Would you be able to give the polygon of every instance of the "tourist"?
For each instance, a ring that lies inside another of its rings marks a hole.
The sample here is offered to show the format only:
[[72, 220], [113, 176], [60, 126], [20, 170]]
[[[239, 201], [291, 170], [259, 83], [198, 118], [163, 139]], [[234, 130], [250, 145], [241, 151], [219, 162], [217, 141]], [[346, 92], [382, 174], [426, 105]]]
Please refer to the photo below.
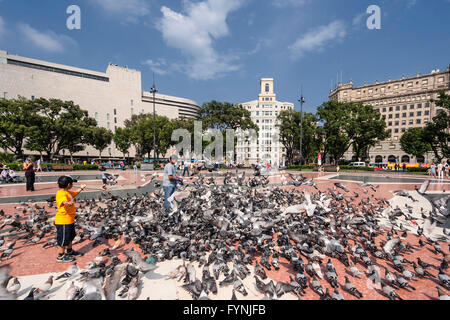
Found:
[[83, 254], [72, 249], [72, 241], [75, 237], [75, 224], [74, 224], [76, 212], [74, 199], [79, 193], [85, 189], [86, 185], [83, 183], [78, 191], [69, 191], [73, 187], [73, 183], [78, 181], [68, 176], [61, 176], [58, 180], [58, 185], [60, 189], [57, 191], [56, 196], [57, 212], [55, 216], [55, 224], [57, 231], [57, 239], [58, 251], [57, 262], [70, 262], [74, 261], [74, 257], [82, 256]]
[[13, 169], [9, 169], [9, 175], [11, 182], [15, 182], [18, 177], [18, 175]]
[[406, 163], [403, 163], [403, 172], [406, 172], [407, 171], [407, 167]]
[[446, 179], [449, 179], [450, 172], [448, 171], [450, 171], [450, 167], [449, 160], [447, 160], [444, 165], [445, 175]]
[[8, 172], [7, 167], [4, 167], [2, 171], [1, 172], [0, 176], [2, 181], [6, 183], [7, 182], [9, 182], [9, 176]]
[[100, 166], [99, 170], [102, 172], [102, 180], [103, 184], [102, 189], [105, 190], [106, 190], [107, 181], [106, 168], [104, 166]]
[[439, 179], [443, 179], [444, 177], [444, 167], [443, 163], [439, 163], [437, 166], [437, 170], [436, 171], [438, 178]]
[[436, 167], [434, 163], [432, 163], [431, 166], [430, 171], [430, 175], [434, 178], [436, 178]]
[[182, 176], [184, 177], [184, 176], [187, 171], [187, 175], [188, 177], [190, 176], [189, 169], [190, 165], [190, 161], [186, 160], [184, 162], [184, 167]]
[[164, 170], [163, 186], [164, 194], [164, 205], [166, 213], [170, 213], [170, 205], [168, 201], [168, 198], [173, 195], [176, 190], [177, 182], [183, 182], [183, 178], [177, 177], [176, 172], [175, 166], [177, 159], [177, 155], [171, 155], [169, 162], [165, 165]]
[[25, 162], [23, 164], [23, 168], [25, 172], [26, 182], [26, 189], [27, 193], [29, 190], [30, 192], [35, 191], [34, 187], [35, 179], [35, 172], [34, 165], [31, 159], [32, 158], [27, 158]]
[[43, 171], [41, 167], [41, 160], [40, 158], [36, 161], [37, 169], [36, 167], [36, 172], [38, 171], [42, 172]]

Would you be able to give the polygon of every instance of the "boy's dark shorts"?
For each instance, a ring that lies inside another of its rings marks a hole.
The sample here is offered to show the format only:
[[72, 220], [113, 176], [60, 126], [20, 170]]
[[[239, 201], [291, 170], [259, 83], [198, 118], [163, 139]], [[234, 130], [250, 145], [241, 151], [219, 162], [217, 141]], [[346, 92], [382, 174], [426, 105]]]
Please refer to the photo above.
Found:
[[73, 224], [69, 224], [71, 225], [55, 225], [57, 230], [57, 242], [58, 246], [66, 246], [75, 238], [76, 234], [75, 229], [75, 225]]
[[102, 180], [103, 184], [107, 184], [107, 179], [105, 178], [103, 179]]

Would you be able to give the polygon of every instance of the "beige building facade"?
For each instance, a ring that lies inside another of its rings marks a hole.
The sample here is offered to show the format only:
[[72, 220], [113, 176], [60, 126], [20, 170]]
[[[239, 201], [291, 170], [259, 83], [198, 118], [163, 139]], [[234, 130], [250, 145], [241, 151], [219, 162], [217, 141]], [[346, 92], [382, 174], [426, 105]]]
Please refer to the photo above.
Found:
[[[99, 72], [9, 54], [5, 51], [0, 50], [0, 98], [9, 99], [14, 99], [20, 96], [30, 99], [44, 98], [49, 99], [53, 98], [63, 100], [72, 101], [83, 109], [88, 111], [89, 115], [97, 120], [98, 125], [114, 131], [117, 127], [124, 127], [124, 121], [134, 114], [145, 113], [153, 113], [153, 94], [142, 90], [141, 71], [115, 65], [110, 63], [107, 67], [106, 72]], [[173, 119], [180, 117], [196, 117], [199, 107], [195, 101], [183, 98], [155, 93], [155, 110], [157, 114]], [[113, 144], [103, 152], [103, 157], [123, 157]], [[96, 156], [99, 152], [88, 146], [85, 151], [79, 153], [74, 156]], [[130, 150], [130, 155], [134, 156], [134, 150]]]
[[279, 130], [277, 126], [278, 122], [277, 118], [280, 112], [284, 110], [291, 110], [295, 107], [293, 103], [277, 101], [274, 89], [274, 78], [262, 78], [260, 81], [260, 92], [257, 100], [241, 103], [242, 107], [250, 112], [252, 121], [259, 127], [259, 135], [254, 139], [238, 139], [236, 150], [236, 158], [238, 163], [246, 164], [246, 165], [259, 163], [264, 164], [269, 163], [273, 166], [277, 166], [284, 165], [286, 153], [284, 147], [279, 141]]
[[[381, 114], [387, 125], [387, 130], [391, 132], [390, 138], [379, 143], [369, 151], [370, 163], [429, 163], [435, 159], [433, 153], [429, 153], [422, 158], [407, 154], [401, 149], [400, 139], [404, 132], [410, 128], [426, 126], [441, 109], [430, 100], [438, 100], [439, 91], [444, 90], [448, 95], [450, 91], [450, 66], [443, 71], [437, 69], [428, 74], [422, 75], [418, 74], [413, 77], [403, 77], [397, 80], [390, 80], [373, 84], [366, 84], [362, 86], [354, 87], [352, 82], [345, 84], [339, 84], [334, 90], [330, 90], [329, 99], [344, 102], [361, 102], [366, 105], [371, 105]], [[351, 149], [344, 155], [347, 160], [352, 160], [353, 153]]]

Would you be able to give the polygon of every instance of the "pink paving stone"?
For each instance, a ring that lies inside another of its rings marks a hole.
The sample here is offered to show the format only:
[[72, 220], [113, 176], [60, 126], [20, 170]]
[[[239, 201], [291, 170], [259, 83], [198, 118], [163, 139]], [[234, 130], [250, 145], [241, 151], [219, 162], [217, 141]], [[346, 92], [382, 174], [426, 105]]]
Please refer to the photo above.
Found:
[[[51, 233], [37, 245], [30, 245], [24, 244], [25, 240], [18, 241], [12, 256], [9, 260], [2, 261], [0, 265], [11, 264], [11, 274], [18, 277], [29, 275], [64, 271], [68, 268], [68, 264], [56, 262], [57, 247], [43, 249], [42, 245], [55, 236]], [[449, 291], [442, 287], [437, 279], [438, 270], [429, 268], [429, 272], [437, 277], [433, 279], [425, 278], [419, 278], [409, 282], [417, 290], [400, 289], [396, 290], [403, 299], [412, 300], [418, 300], [437, 299], [436, 285], [440, 286], [449, 295]], [[363, 295], [365, 300], [386, 300], [387, 298], [381, 294], [379, 289], [371, 289], [367, 284], [367, 278], [363, 275], [361, 279], [354, 278], [347, 274], [344, 265], [336, 259], [331, 258], [339, 276], [339, 292], [343, 294], [346, 300], [356, 300], [356, 298], [345, 291], [343, 287], [345, 283], [344, 275], [348, 276], [350, 280]], [[381, 184], [376, 193], [369, 189], [369, 194], [361, 193], [360, 183], [352, 182], [344, 182], [351, 194], [357, 191], [360, 195], [358, 202], [362, 198], [372, 197], [389, 200], [393, 197], [392, 191], [400, 189], [414, 190], [415, 184]], [[418, 236], [409, 233], [405, 240], [414, 247], [414, 254], [402, 253], [404, 257], [410, 261], [416, 261], [418, 256], [427, 263], [439, 266], [443, 256], [435, 253], [432, 246], [427, 245], [422, 248], [418, 246]], [[80, 268], [86, 267], [88, 262], [92, 261], [103, 249], [112, 247], [115, 241], [111, 239], [94, 248], [91, 241], [86, 240], [79, 244], [74, 245], [74, 249], [86, 254], [76, 259]], [[275, 281], [289, 281], [289, 276], [295, 277], [296, 273], [285, 258], [279, 257], [280, 271], [266, 271], [269, 277]], [[112, 254], [118, 256], [123, 262], [125, 258], [123, 251], [132, 247], [142, 254], [138, 246], [131, 243], [116, 250]], [[320, 191], [326, 191], [334, 186], [335, 180], [315, 180]], [[380, 259], [376, 259], [370, 255], [374, 264], [382, 267], [387, 266], [391, 273], [395, 271], [391, 263]], [[0, 208], [7, 214], [15, 213], [19, 211], [14, 209], [19, 204], [0, 204]], [[120, 172], [127, 179], [118, 183], [130, 184], [134, 183], [134, 172]], [[320, 297], [309, 288], [301, 299], [306, 300], [316, 300]], [[318, 192], [313, 187], [305, 186], [298, 187], [286, 186], [287, 189], [305, 190], [311, 192]], [[322, 177], [330, 174], [324, 173], [303, 173], [305, 177]], [[446, 185], [432, 184], [428, 190], [445, 190]], [[329, 288], [331, 294], [333, 289], [326, 280], [322, 278], [321, 283], [324, 289]], [[15, 186], [16, 195], [25, 194], [24, 186]], [[56, 212], [54, 208], [48, 209], [47, 203], [40, 203], [40, 206], [45, 206], [51, 216]], [[448, 243], [440, 243], [444, 253], [449, 254]], [[326, 255], [321, 268], [325, 276], [325, 265], [328, 259]], [[385, 239], [384, 235], [376, 237], [377, 245]], [[365, 266], [358, 264], [358, 268], [361, 272], [365, 272]], [[271, 182], [275, 183], [279, 182], [277, 177], [271, 177]], [[380, 271], [380, 275], [384, 280], [384, 267]], [[48, 188], [40, 190], [45, 193], [50, 193]], [[408, 270], [413, 271], [412, 265], [406, 265]], [[95, 186], [102, 183], [88, 183]], [[57, 188], [52, 188], [51, 192], [56, 192]], [[224, 178], [215, 178], [221, 182]], [[349, 239], [350, 245], [353, 245], [353, 241]], [[10, 241], [14, 237], [5, 239]]]

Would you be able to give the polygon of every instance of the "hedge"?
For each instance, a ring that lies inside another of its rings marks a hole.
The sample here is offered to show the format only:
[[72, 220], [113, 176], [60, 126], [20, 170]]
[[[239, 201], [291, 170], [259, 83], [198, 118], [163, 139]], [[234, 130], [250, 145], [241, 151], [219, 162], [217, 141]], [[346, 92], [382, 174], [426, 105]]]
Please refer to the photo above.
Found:
[[428, 168], [420, 167], [409, 167], [411, 168], [407, 168], [408, 172], [424, 172], [422, 173], [428, 172]]
[[79, 164], [76, 164], [72, 165], [74, 170], [97, 170], [99, 169], [98, 165], [94, 164], [85, 164], [87, 165]]
[[347, 165], [340, 165], [340, 170], [349, 170], [366, 171], [375, 171], [373, 167], [358, 167]]
[[11, 169], [15, 171], [19, 171], [22, 170], [23, 166], [21, 164], [15, 163], [6, 163], [3, 165], [7, 166]]
[[[302, 171], [303, 169], [306, 170], [311, 170], [315, 168], [317, 166], [313, 165], [302, 165]], [[299, 169], [299, 165], [290, 165], [286, 167], [288, 168], [286, 169], [291, 170], [297, 170]]]

